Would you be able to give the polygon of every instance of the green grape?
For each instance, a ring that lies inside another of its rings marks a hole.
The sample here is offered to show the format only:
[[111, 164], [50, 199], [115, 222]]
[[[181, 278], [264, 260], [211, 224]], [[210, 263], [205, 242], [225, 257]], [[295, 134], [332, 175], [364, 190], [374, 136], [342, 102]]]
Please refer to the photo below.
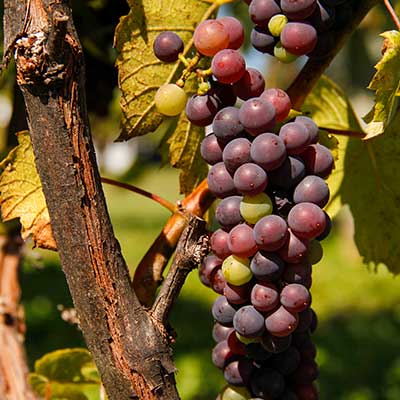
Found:
[[155, 104], [158, 111], [162, 114], [168, 116], [175, 116], [181, 113], [184, 109], [186, 104], [187, 98], [185, 91], [180, 87], [175, 84], [163, 84], [158, 90], [155, 96]]
[[247, 400], [251, 398], [251, 395], [247, 389], [243, 387], [238, 387], [230, 385], [226, 387], [222, 393], [222, 395], [221, 400]]
[[311, 240], [309, 246], [308, 254], [308, 258], [309, 262], [313, 265], [316, 264], [320, 262], [323, 256], [323, 249], [321, 243], [317, 240]]
[[288, 18], [284, 15], [282, 14], [278, 14], [273, 16], [270, 20], [268, 24], [268, 28], [272, 35], [276, 37], [279, 37], [283, 29], [288, 22]]
[[299, 57], [295, 55], [288, 52], [282, 45], [280, 41], [276, 44], [276, 45], [274, 49], [274, 56], [280, 61], [284, 63], [291, 63], [295, 61], [295, 60]]
[[245, 344], [256, 343], [260, 341], [260, 339], [259, 337], [253, 338], [247, 338], [241, 335], [237, 332], [235, 332], [237, 339], [241, 342]]
[[242, 258], [232, 255], [225, 259], [222, 265], [222, 272], [224, 277], [227, 282], [235, 286], [240, 286], [250, 281], [253, 275], [250, 268], [250, 260], [246, 258]]
[[263, 217], [271, 214], [273, 210], [273, 205], [271, 200], [268, 195], [264, 193], [260, 193], [253, 196], [244, 196], [244, 197], [240, 204], [240, 213], [247, 223], [255, 224]]

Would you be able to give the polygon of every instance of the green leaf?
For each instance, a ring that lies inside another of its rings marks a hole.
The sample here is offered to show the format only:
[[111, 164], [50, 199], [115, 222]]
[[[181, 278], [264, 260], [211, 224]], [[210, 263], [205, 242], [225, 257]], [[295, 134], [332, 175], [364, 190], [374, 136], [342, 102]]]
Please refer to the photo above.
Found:
[[396, 31], [388, 31], [380, 35], [385, 38], [384, 45], [384, 53], [382, 58], [375, 67], [377, 71], [372, 80], [368, 88], [375, 91], [375, 103], [372, 109], [364, 118], [365, 122], [368, 123], [366, 129], [367, 135], [365, 139], [369, 139], [379, 135], [383, 134], [393, 119], [398, 109], [400, 90], [400, 32]]
[[31, 235], [36, 245], [39, 247], [55, 250], [56, 246], [52, 233], [50, 224], [50, 220], [40, 179], [35, 164], [34, 156], [28, 131], [24, 131], [17, 134], [19, 144], [14, 148], [0, 164], [1, 175], [0, 176], [0, 203], [3, 222], [19, 217], [22, 226], [22, 230], [21, 234], [24, 239]]
[[[116, 30], [115, 40], [118, 53], [117, 65], [119, 72], [119, 80], [122, 93], [121, 100], [121, 106], [123, 114], [122, 132], [118, 140], [124, 140], [149, 133], [155, 131], [165, 118], [155, 110], [154, 95], [162, 84], [174, 82], [178, 79], [184, 67], [180, 61], [172, 64], [167, 64], [158, 60], [153, 53], [152, 45], [155, 38], [161, 31], [170, 30], [176, 32], [185, 43], [184, 55], [190, 56], [194, 54], [192, 37], [195, 27], [201, 20], [206, 19], [213, 15], [218, 8], [218, 4], [203, 0], [167, 0], [161, 3], [151, 0], [128, 0], [131, 9], [128, 15], [122, 18]], [[196, 81], [192, 80], [185, 85], [185, 90], [193, 93]]]
[[29, 382], [35, 393], [41, 396], [54, 400], [60, 399], [77, 400], [100, 400], [101, 382], [95, 366], [89, 352], [85, 349], [68, 349], [58, 350], [47, 354], [35, 362], [35, 372], [29, 375]]

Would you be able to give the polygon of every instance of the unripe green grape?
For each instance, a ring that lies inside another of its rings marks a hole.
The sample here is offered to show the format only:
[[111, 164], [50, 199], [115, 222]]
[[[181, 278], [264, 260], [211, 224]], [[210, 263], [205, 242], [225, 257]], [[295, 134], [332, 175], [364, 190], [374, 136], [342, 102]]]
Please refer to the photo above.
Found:
[[273, 205], [271, 200], [268, 195], [263, 192], [253, 196], [244, 196], [240, 204], [240, 213], [247, 223], [255, 224], [263, 217], [271, 214], [273, 210]]
[[248, 338], [241, 335], [237, 332], [235, 332], [235, 334], [238, 340], [243, 343], [247, 345], [247, 344], [256, 343], [260, 341], [260, 339], [259, 337], [255, 338]]
[[288, 64], [293, 62], [299, 57], [295, 55], [290, 53], [282, 46], [281, 42], [278, 42], [275, 47], [274, 50], [274, 56], [280, 61]]
[[235, 286], [240, 286], [250, 281], [253, 275], [250, 268], [250, 263], [249, 259], [235, 256], [231, 255], [225, 259], [222, 265], [222, 272], [225, 279], [229, 283]]
[[321, 243], [317, 240], [312, 240], [309, 245], [308, 258], [309, 262], [313, 265], [314, 265], [320, 262], [323, 256], [323, 249]]
[[221, 400], [247, 400], [251, 398], [251, 395], [247, 389], [243, 387], [238, 387], [230, 385], [226, 387], [222, 393], [222, 395]]
[[279, 37], [283, 29], [288, 22], [288, 18], [286, 16], [282, 14], [278, 14], [278, 15], [273, 16], [270, 20], [268, 24], [268, 28], [271, 34], [276, 37]]
[[169, 83], [171, 84], [165, 84], [160, 87], [156, 93], [155, 98], [155, 104], [158, 111], [162, 114], [168, 116], [175, 116], [179, 114], [184, 110], [187, 100], [187, 96], [184, 90], [180, 87], [175, 84]]

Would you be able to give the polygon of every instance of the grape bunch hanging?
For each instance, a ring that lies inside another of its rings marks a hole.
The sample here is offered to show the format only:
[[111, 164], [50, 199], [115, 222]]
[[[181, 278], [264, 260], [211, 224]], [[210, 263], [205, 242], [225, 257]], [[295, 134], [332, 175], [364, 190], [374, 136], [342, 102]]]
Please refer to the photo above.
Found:
[[[330, 233], [331, 221], [323, 209], [329, 199], [329, 188], [325, 181], [334, 167], [334, 160], [329, 149], [318, 143], [319, 131], [313, 120], [303, 115], [290, 119], [291, 102], [287, 93], [280, 89], [266, 89], [263, 75], [255, 68], [246, 68], [245, 60], [238, 50], [244, 41], [244, 32], [240, 21], [232, 17], [224, 17], [214, 20], [206, 20], [199, 24], [194, 33], [194, 44], [198, 54], [190, 61], [181, 56], [185, 45], [175, 32], [163, 32], [157, 36], [153, 47], [155, 55], [164, 62], [174, 62], [180, 59], [187, 66], [177, 83], [160, 86], [154, 101], [158, 111], [167, 116], [179, 115], [185, 107], [186, 117], [195, 125], [213, 127], [201, 144], [201, 155], [210, 166], [208, 177], [209, 190], [220, 200], [214, 216], [221, 227], [211, 235], [212, 254], [206, 257], [199, 270], [200, 280], [220, 295], [213, 304], [212, 313], [215, 320], [213, 337], [217, 343], [212, 352], [213, 364], [222, 370], [227, 384], [218, 398], [222, 400], [264, 399], [269, 400], [318, 400], [319, 394], [314, 382], [318, 376], [318, 367], [315, 361], [316, 349], [310, 337], [317, 325], [317, 317], [311, 306], [312, 265], [320, 261], [322, 254], [321, 241]], [[185, 80], [193, 72], [199, 79], [198, 93], [188, 99], [184, 90]], [[195, 70], [198, 58], [212, 57], [210, 69]]]

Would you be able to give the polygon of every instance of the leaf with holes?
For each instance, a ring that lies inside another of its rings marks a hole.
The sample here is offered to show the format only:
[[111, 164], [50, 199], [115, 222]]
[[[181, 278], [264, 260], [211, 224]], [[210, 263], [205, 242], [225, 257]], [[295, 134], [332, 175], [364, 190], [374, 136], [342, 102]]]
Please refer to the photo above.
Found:
[[39, 176], [36, 169], [33, 151], [28, 132], [24, 131], [17, 134], [19, 144], [14, 148], [0, 164], [1, 173], [0, 178], [0, 203], [3, 222], [19, 217], [22, 227], [21, 235], [25, 239], [31, 234], [36, 246], [52, 250], [56, 250], [56, 244], [52, 234], [49, 215]]

